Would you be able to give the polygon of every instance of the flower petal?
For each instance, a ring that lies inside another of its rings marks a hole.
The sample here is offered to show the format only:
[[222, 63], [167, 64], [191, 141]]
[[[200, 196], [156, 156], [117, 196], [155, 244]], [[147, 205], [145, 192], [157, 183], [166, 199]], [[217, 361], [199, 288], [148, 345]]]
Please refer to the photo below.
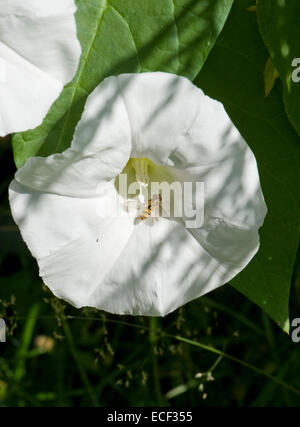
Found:
[[[183, 304], [220, 286], [236, 275], [250, 260], [258, 248], [258, 234], [252, 231], [236, 230], [223, 225], [217, 230], [219, 224], [214, 224], [207, 233], [206, 239], [201, 244], [179, 223], [161, 218], [152, 226], [141, 222], [138, 226], [134, 225], [132, 218], [112, 218], [109, 211], [103, 213], [104, 219], [99, 219], [97, 204], [100, 200], [91, 198], [85, 199], [57, 196], [52, 194], [28, 193], [23, 186], [14, 181], [10, 187], [10, 199], [15, 220], [21, 229], [22, 235], [33, 255], [37, 258], [43, 280], [57, 296], [68, 301], [77, 307], [88, 306], [119, 314], [152, 315], [165, 315]], [[106, 206], [106, 199], [101, 196], [101, 204]], [[219, 257], [220, 248], [225, 256]], [[36, 230], [43, 230], [39, 234]]]
[[[39, 260], [40, 274], [46, 284], [53, 292], [57, 296], [69, 302], [77, 307], [89, 306], [90, 296], [99, 285], [109, 270], [115, 265], [127, 242], [132, 232], [134, 226], [132, 217], [126, 218], [107, 218], [86, 229], [84, 233], [49, 255]], [[114, 295], [115, 301], [119, 298], [118, 294]]]
[[186, 78], [166, 73], [156, 72], [154, 73], [128, 74], [123, 74], [118, 77], [119, 82], [131, 125], [132, 137], [132, 157], [147, 157], [158, 164], [166, 163], [170, 154], [182, 141], [198, 114], [203, 92], [190, 83]]
[[204, 182], [205, 190], [205, 221], [212, 217], [218, 217], [232, 224], [242, 228], [257, 230], [263, 223], [267, 210], [260, 184], [256, 160], [251, 150], [231, 121], [222, 104], [206, 96], [202, 100], [202, 107], [199, 115], [190, 129], [181, 145], [171, 155], [172, 162], [186, 180]]
[[33, 190], [74, 197], [93, 197], [102, 191], [102, 184], [115, 178], [124, 168], [130, 156], [131, 148], [131, 133], [127, 114], [122, 98], [119, 94], [117, 79], [113, 77], [107, 79], [94, 90], [92, 94], [88, 97], [82, 117], [76, 129], [71, 148], [61, 153], [52, 155], [46, 158], [42, 157], [32, 157], [16, 172], [15, 179], [21, 184]]
[[[134, 225], [133, 215], [125, 215], [123, 210], [117, 211], [114, 202], [119, 202], [114, 198], [116, 191], [113, 183], [109, 183], [101, 196], [87, 198], [69, 197], [33, 191], [13, 179], [9, 189], [9, 198], [14, 219], [21, 231], [22, 237], [26, 242], [32, 254], [38, 261], [41, 276], [46, 284], [57, 296], [66, 300], [78, 307], [88, 305], [89, 297], [105, 275], [118, 259], [132, 232]], [[124, 215], [118, 217], [119, 212]]]
[[[243, 269], [258, 249], [258, 235], [254, 232], [235, 232], [234, 247], [232, 247], [233, 259], [221, 259], [208, 252], [183, 226], [175, 221], [160, 218], [153, 226], [143, 223], [136, 227], [116, 264], [102, 280], [91, 295], [87, 305], [113, 313], [141, 315], [164, 316], [187, 302], [215, 289], [227, 282]], [[226, 244], [233, 239], [224, 228], [220, 232], [217, 241], [218, 245]]]
[[72, 143], [72, 149], [82, 152], [93, 154], [106, 150], [110, 153], [123, 152], [127, 158], [124, 164], [124, 158], [115, 157], [111, 158], [107, 155], [106, 162], [110, 168], [122, 170], [130, 156], [131, 152], [131, 130], [127, 112], [119, 86], [117, 77], [111, 76], [103, 80], [89, 96], [86, 102], [83, 114], [77, 126]]
[[76, 24], [74, 16], [76, 9], [74, 0], [45, 0], [41, 1], [31, 0], [1, 0], [0, 27], [0, 41], [30, 63], [46, 74], [64, 85], [72, 79], [77, 69], [81, 52], [81, 48], [77, 36]]
[[4, 136], [8, 134], [25, 130], [36, 127], [40, 124], [47, 113], [51, 105], [59, 95], [63, 87], [62, 83], [52, 78], [35, 67], [0, 42], [0, 91], [1, 95], [0, 100], [0, 136]]
[[1, 96], [0, 107], [0, 136], [36, 127], [40, 123], [52, 104], [59, 95], [64, 85], [73, 78], [78, 66], [81, 50], [76, 33], [76, 25], [74, 15], [76, 8], [73, 0], [44, 0], [40, 2], [33, 0], [2, 0], [1, 4], [0, 23], [0, 89]]

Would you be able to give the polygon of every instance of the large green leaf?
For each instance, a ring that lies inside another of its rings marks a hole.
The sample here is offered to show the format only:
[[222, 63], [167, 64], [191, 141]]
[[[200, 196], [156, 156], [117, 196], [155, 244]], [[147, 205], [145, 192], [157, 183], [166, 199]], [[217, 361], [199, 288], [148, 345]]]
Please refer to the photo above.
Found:
[[264, 98], [263, 73], [268, 54], [260, 37], [255, 14], [246, 11], [246, 7], [252, 4], [252, 0], [240, 0], [235, 2], [227, 22], [213, 50], [196, 80], [196, 84], [211, 96], [221, 101], [234, 122], [255, 154], [258, 164], [262, 186], [268, 208], [268, 214], [261, 230], [261, 246], [259, 252], [252, 261], [231, 283], [237, 289], [265, 310], [286, 332], [289, 328], [288, 315], [288, 305], [291, 279], [298, 241], [299, 231], [299, 186], [300, 180], [299, 157], [300, 151], [299, 138], [290, 124], [285, 114], [277, 83], [268, 98]]
[[[294, 58], [300, 58], [300, 4], [299, 0], [257, 0], [257, 12], [259, 28], [264, 41], [268, 49], [282, 81], [284, 94], [283, 95], [284, 103], [287, 115], [290, 121], [300, 136], [300, 110], [299, 106], [300, 92], [300, 82], [292, 78], [293, 72], [297, 70], [292, 66]], [[300, 66], [300, 60], [295, 62]]]
[[32, 155], [46, 155], [62, 151], [70, 146], [76, 124], [80, 118], [86, 98], [89, 94], [106, 76], [123, 72], [164, 71], [184, 75], [192, 79], [198, 74], [217, 38], [229, 13], [233, 0], [168, 0], [77, 0], [78, 11], [76, 17], [79, 37], [83, 52], [78, 72], [72, 82], [65, 89], [48, 114], [42, 125], [35, 130], [16, 135], [13, 140], [15, 163], [19, 167]]

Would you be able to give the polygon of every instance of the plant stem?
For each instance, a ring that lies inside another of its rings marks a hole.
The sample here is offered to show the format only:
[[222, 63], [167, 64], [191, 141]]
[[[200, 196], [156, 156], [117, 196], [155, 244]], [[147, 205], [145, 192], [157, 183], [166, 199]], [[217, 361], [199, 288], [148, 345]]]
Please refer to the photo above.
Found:
[[83, 365], [82, 364], [79, 355], [78, 355], [70, 328], [65, 317], [62, 317], [62, 324], [68, 343], [69, 343], [70, 351], [76, 364], [81, 378], [91, 399], [93, 406], [98, 406], [98, 403], [94, 395], [93, 390], [90, 383], [87, 375]]
[[157, 341], [157, 319], [156, 317], [152, 317], [150, 318], [149, 327], [149, 341], [151, 348], [151, 354], [152, 368], [154, 385], [157, 402], [158, 406], [164, 406], [165, 404], [161, 389], [160, 381], [159, 368], [158, 370], [157, 356], [155, 350], [156, 345]]
[[29, 348], [31, 344], [33, 334], [35, 325], [38, 318], [38, 313], [40, 308], [40, 304], [34, 304], [31, 308], [25, 324], [22, 337], [21, 342], [16, 355], [16, 367], [14, 373], [14, 380], [19, 383], [26, 374], [26, 361], [28, 354]]
[[286, 388], [293, 392], [299, 396], [300, 396], [300, 390], [297, 389], [281, 380], [279, 377], [275, 377], [259, 368], [246, 362], [217, 349], [189, 339], [176, 335], [176, 336], [169, 334], [165, 334], [165, 335], [173, 338], [179, 341], [192, 345], [196, 346], [203, 349], [217, 354], [221, 356], [231, 360], [256, 372], [263, 375], [268, 378]]

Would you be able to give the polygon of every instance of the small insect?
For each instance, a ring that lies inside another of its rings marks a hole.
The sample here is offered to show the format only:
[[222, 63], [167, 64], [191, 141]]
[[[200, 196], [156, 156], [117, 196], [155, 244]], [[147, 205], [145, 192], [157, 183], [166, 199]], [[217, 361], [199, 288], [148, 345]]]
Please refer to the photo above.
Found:
[[158, 195], [154, 195], [151, 199], [149, 199], [147, 203], [147, 207], [142, 211], [140, 218], [141, 221], [145, 220], [151, 216], [153, 210], [160, 206], [161, 202], [162, 202], [162, 198], [161, 194], [156, 194]]

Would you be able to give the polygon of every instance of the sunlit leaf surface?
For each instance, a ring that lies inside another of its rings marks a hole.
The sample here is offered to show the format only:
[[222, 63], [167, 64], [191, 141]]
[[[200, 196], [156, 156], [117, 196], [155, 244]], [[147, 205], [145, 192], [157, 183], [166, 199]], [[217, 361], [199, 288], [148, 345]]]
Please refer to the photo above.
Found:
[[80, 118], [86, 98], [93, 89], [108, 75], [127, 72], [164, 71], [183, 75], [193, 79], [201, 69], [223, 26], [232, 5], [232, 0], [219, 0], [212, 2], [208, 0], [132, 0], [128, 1], [116, 0], [78, 0], [77, 25], [83, 52], [78, 73], [70, 84], [66, 87], [41, 126], [35, 130], [16, 135], [13, 142], [15, 161], [18, 168], [32, 155], [49, 155], [55, 152], [61, 152], [70, 146], [75, 126]]

